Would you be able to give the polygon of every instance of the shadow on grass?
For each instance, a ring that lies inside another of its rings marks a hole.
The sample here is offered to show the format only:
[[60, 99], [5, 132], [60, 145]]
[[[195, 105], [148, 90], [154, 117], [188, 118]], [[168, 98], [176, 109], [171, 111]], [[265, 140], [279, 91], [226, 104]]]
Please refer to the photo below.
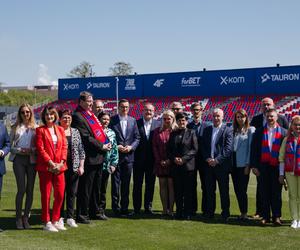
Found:
[[[246, 220], [242, 220], [238, 218], [240, 217], [236, 215], [234, 215], [230, 217], [225, 221], [220, 214], [216, 214], [214, 218], [208, 218], [203, 216], [197, 213], [194, 217], [193, 215], [189, 220], [181, 219], [177, 219], [173, 216], [163, 216], [160, 211], [156, 210], [152, 212], [154, 212], [154, 214], [147, 214], [143, 212], [136, 214], [124, 216], [120, 215], [115, 215], [113, 211], [108, 209], [107, 208], [106, 213], [107, 217], [116, 218], [130, 220], [140, 220], [147, 219], [147, 220], [151, 219], [158, 220], [156, 219], [162, 220], [187, 221], [200, 222], [208, 224], [223, 224], [235, 226], [259, 227], [276, 227], [271, 223], [264, 225], [262, 225], [260, 220], [250, 218]], [[282, 220], [282, 226], [290, 226], [290, 221], [288, 220]]]
[[[16, 221], [15, 217], [1, 217], [0, 220], [0, 225], [3, 230], [17, 230], [16, 227]], [[32, 209], [31, 212], [29, 222], [31, 226], [40, 225], [41, 225], [41, 209]], [[3, 209], [3, 211], [11, 212], [15, 212], [15, 210], [13, 209]], [[33, 227], [29, 230], [40, 230], [40, 228]]]

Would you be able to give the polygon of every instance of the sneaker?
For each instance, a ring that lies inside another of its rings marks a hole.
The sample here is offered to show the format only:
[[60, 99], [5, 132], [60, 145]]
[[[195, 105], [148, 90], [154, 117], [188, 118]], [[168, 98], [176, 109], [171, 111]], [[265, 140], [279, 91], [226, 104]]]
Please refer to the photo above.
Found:
[[59, 221], [54, 222], [54, 227], [58, 230], [62, 230], [63, 231], [67, 230], [64, 225], [64, 221], [63, 218], [60, 218]]
[[68, 226], [75, 228], [79, 227], [78, 226], [75, 221], [74, 219], [70, 218], [68, 218], [66, 223], [67, 223]]
[[46, 223], [43, 229], [43, 230], [51, 232], [58, 232], [58, 231], [54, 225], [50, 222], [50, 221]]
[[298, 228], [298, 221], [297, 220], [293, 220], [291, 226], [291, 227], [295, 229]]

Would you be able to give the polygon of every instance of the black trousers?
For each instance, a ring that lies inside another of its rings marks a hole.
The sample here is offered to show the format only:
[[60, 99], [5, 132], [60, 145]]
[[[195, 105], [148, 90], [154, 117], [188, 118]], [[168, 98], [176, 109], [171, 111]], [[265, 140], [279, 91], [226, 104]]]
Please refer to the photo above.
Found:
[[102, 174], [101, 184], [100, 193], [100, 213], [104, 213], [106, 208], [106, 193], [109, 177], [109, 173], [107, 171], [103, 171]]
[[[95, 198], [92, 195], [93, 186], [96, 185], [95, 183], [99, 180], [98, 175], [99, 177], [99, 172], [102, 172], [102, 167], [99, 165], [85, 165], [85, 171], [83, 175], [79, 178], [78, 188], [77, 203], [77, 218], [89, 219], [89, 210], [90, 200]], [[100, 187], [101, 183], [96, 184]], [[100, 182], [101, 182], [101, 178], [100, 177]]]
[[195, 213], [198, 209], [197, 187], [197, 179], [198, 175], [197, 172], [199, 172], [202, 193], [201, 208], [202, 213], [205, 214], [207, 213], [207, 193], [205, 183], [205, 179], [204, 175], [205, 175], [203, 166], [202, 165], [199, 169], [194, 171], [193, 177], [192, 200], [192, 211]]
[[89, 214], [91, 218], [93, 218], [98, 214], [100, 213], [100, 194], [102, 178], [102, 163], [97, 170], [94, 177], [92, 190], [91, 197], [89, 203]]
[[[77, 194], [79, 178], [79, 175], [76, 173], [74, 173], [72, 168], [69, 168], [64, 172], [65, 176], [65, 195], [61, 209], [61, 217], [65, 218], [76, 218], [74, 217], [75, 205], [75, 201]], [[66, 204], [66, 212], [64, 212], [65, 202]]]
[[132, 170], [132, 163], [123, 162], [119, 164], [119, 165], [115, 172], [112, 175], [112, 209], [115, 211], [121, 210], [121, 212], [127, 212], [128, 210], [129, 201], [130, 183], [131, 176]]
[[144, 178], [145, 175], [145, 184], [144, 203], [144, 209], [147, 210], [151, 210], [152, 208], [153, 197], [154, 193], [156, 175], [153, 172], [153, 165], [150, 166], [146, 164], [142, 165], [134, 165], [133, 170], [133, 204], [134, 210], [135, 212], [139, 212], [141, 208], [142, 202], [142, 189]]
[[249, 175], [244, 175], [245, 167], [239, 167], [233, 166], [231, 176], [233, 177], [232, 178], [234, 189], [237, 199], [240, 211], [242, 214], [246, 214], [248, 211], [248, 199], [247, 192], [249, 180]]
[[256, 213], [254, 214], [259, 215], [261, 216], [263, 212], [263, 206], [262, 187], [260, 179], [261, 179], [260, 177], [256, 177], [257, 182], [256, 193]]
[[280, 218], [281, 216], [282, 198], [282, 186], [279, 182], [278, 177], [279, 179], [279, 171], [278, 167], [279, 166], [275, 167], [263, 164], [259, 170], [260, 170], [260, 176], [259, 176], [262, 187], [263, 209], [262, 213], [262, 217], [268, 221], [271, 217], [271, 211], [272, 213], [272, 218]]
[[192, 208], [193, 194], [194, 182], [193, 184], [194, 176], [194, 171], [189, 171], [185, 170], [183, 166], [176, 166], [173, 173], [174, 189], [175, 195], [176, 211], [176, 215], [179, 216], [184, 216], [182, 215], [188, 216], [192, 215], [193, 210]]
[[229, 210], [230, 206], [229, 189], [229, 173], [228, 169], [221, 165], [218, 165], [214, 167], [210, 167], [206, 162], [205, 164], [205, 182], [207, 193], [207, 214], [210, 216], [214, 216], [216, 205], [216, 183], [218, 183], [219, 191], [220, 192], [221, 206], [222, 211], [221, 213], [222, 217], [226, 218], [230, 216], [230, 212]]

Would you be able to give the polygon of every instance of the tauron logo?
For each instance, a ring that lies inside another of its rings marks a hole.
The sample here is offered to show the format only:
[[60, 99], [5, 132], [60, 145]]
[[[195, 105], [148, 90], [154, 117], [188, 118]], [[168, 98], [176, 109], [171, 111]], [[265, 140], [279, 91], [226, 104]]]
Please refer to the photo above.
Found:
[[94, 85], [90, 82], [88, 82], [87, 85], [87, 89], [89, 89]]
[[154, 86], [158, 88], [162, 86], [164, 82], [165, 79], [157, 79], [153, 85]]
[[263, 83], [269, 80], [270, 79], [271, 79], [269, 75], [266, 73], [265, 74], [261, 76], [261, 83]]
[[220, 77], [221, 80], [220, 85], [236, 84], [241, 83], [245, 83], [245, 77], [243, 76], [236, 76], [232, 77], [224, 76], [225, 77], [221, 76]]
[[265, 81], [270, 80], [273, 82], [295, 81], [299, 81], [300, 79], [300, 74], [298, 73], [288, 73], [284, 74], [275, 74], [269, 75], [265, 74], [262, 76], [261, 77], [262, 80], [261, 83], [267, 82]]

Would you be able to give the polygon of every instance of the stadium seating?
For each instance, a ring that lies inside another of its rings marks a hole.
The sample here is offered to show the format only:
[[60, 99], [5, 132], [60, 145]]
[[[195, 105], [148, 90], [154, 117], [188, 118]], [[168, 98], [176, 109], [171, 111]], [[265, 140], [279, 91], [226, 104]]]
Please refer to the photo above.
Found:
[[[142, 114], [142, 107], [144, 102], [149, 102], [153, 103], [156, 109], [155, 117], [159, 117], [163, 111], [163, 110], [168, 109], [173, 101], [177, 101], [181, 102], [186, 112], [190, 112], [190, 107], [193, 102], [201, 102], [204, 108], [203, 116], [203, 120], [208, 121], [212, 120], [212, 110], [217, 107], [223, 109], [225, 115], [224, 120], [229, 123], [233, 121], [234, 114], [237, 110], [242, 108], [246, 110], [250, 118], [259, 113], [262, 96], [250, 96], [228, 97], [217, 96], [215, 97], [207, 97], [191, 96], [189, 97], [183, 97], [179, 98], [173, 97], [165, 97], [161, 98], [155, 97], [150, 97], [141, 99], [137, 98], [133, 98], [129, 100], [131, 106], [130, 115], [136, 118], [140, 118]], [[296, 96], [270, 96], [274, 101], [276, 103], [277, 109], [281, 114], [285, 114], [289, 120], [295, 115], [299, 114], [300, 102], [300, 97]], [[59, 110], [68, 109], [74, 110], [78, 104], [77, 100], [57, 100], [57, 101], [47, 104], [55, 107]], [[115, 114], [117, 109], [116, 100], [112, 99], [104, 99], [104, 107], [105, 111], [111, 114]], [[44, 105], [34, 109], [37, 118], [45, 105]]]

